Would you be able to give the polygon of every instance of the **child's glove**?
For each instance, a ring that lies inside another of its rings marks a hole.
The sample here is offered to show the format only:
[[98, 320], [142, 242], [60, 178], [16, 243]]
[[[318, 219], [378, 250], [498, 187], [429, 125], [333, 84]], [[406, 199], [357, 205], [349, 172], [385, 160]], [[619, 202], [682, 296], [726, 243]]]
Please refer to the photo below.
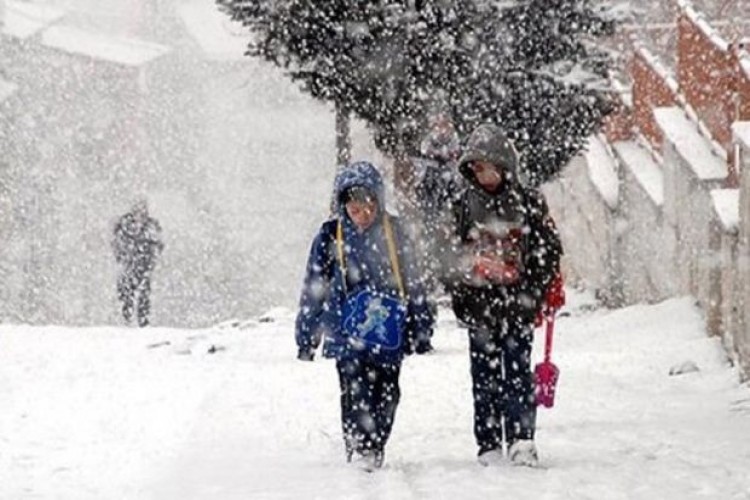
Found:
[[564, 306], [566, 301], [562, 275], [558, 272], [550, 283], [545, 294], [545, 310], [549, 313], [553, 313], [559, 310]]
[[517, 266], [483, 256], [477, 256], [474, 261], [473, 271], [474, 275], [487, 280], [493, 283], [503, 285], [509, 285], [515, 283], [519, 280], [520, 276]]
[[314, 350], [310, 348], [304, 347], [300, 347], [298, 351], [297, 359], [301, 361], [313, 361], [314, 359]]

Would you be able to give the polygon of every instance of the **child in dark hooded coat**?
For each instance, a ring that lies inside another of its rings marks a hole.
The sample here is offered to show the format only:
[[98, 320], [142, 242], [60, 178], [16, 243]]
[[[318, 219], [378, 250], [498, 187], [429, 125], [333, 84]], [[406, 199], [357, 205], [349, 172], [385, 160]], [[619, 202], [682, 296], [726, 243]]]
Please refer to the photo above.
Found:
[[518, 156], [511, 142], [497, 126], [483, 124], [471, 134], [459, 163], [459, 171], [466, 181], [467, 188], [455, 205], [455, 243], [452, 257], [444, 261], [442, 278], [451, 294], [454, 312], [459, 320], [469, 327], [471, 366], [474, 402], [474, 430], [480, 462], [486, 466], [503, 458], [503, 443], [507, 443], [509, 459], [516, 464], [534, 466], [538, 459], [535, 438], [536, 409], [531, 359], [534, 320], [544, 303], [546, 292], [559, 267], [562, 245], [542, 194], [521, 184], [518, 173]]

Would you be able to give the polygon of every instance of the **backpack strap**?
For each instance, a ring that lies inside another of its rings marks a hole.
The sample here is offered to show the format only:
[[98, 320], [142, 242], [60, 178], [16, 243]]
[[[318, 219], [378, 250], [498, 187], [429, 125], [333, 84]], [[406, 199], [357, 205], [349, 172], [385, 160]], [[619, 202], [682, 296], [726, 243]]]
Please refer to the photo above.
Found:
[[342, 279], [344, 292], [347, 293], [347, 277], [346, 264], [344, 251], [343, 225], [340, 219], [337, 220], [336, 237], [336, 244], [339, 261], [340, 266], [342, 274]]
[[[407, 298], [403, 281], [391, 223], [390, 222], [390, 216], [386, 213], [384, 216], [384, 227], [391, 265], [392, 271], [394, 274], [399, 292], [400, 298], [405, 302]], [[343, 224], [340, 219], [337, 221], [336, 238], [337, 251], [342, 274], [344, 292], [347, 288], [346, 281], [346, 263], [344, 249]]]

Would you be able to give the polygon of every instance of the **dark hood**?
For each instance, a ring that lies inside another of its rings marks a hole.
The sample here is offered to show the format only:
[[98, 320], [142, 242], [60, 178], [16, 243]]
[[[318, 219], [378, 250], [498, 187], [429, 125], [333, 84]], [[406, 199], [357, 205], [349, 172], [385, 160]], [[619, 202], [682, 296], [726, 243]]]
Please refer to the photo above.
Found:
[[345, 210], [341, 200], [342, 195], [347, 189], [355, 186], [364, 187], [376, 195], [381, 213], [385, 211], [385, 192], [382, 177], [380, 173], [372, 163], [365, 161], [360, 161], [345, 166], [338, 174], [335, 180], [334, 186], [335, 194], [335, 209], [337, 214], [341, 215], [345, 215]]
[[497, 126], [485, 123], [474, 130], [468, 140], [463, 153], [459, 161], [459, 170], [462, 176], [473, 185], [479, 187], [475, 177], [468, 164], [475, 161], [486, 161], [502, 168], [510, 185], [518, 185], [519, 181], [518, 169], [519, 165], [518, 153], [506, 134]]

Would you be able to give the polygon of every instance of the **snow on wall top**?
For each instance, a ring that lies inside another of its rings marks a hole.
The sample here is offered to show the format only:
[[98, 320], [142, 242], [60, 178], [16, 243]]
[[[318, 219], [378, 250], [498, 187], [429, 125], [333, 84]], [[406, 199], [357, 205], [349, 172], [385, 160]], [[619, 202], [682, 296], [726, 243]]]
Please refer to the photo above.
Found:
[[703, 32], [707, 39], [711, 41], [720, 51], [728, 51], [730, 47], [729, 43], [708, 23], [704, 17], [693, 8], [687, 0], [677, 0], [677, 5], [691, 21], [696, 26]]
[[171, 49], [162, 45], [130, 38], [115, 38], [70, 27], [54, 26], [43, 32], [42, 43], [47, 46], [68, 52], [85, 55], [94, 58], [130, 66], [139, 66], [167, 53]]
[[726, 231], [733, 232], [737, 231], [740, 222], [739, 207], [739, 197], [740, 190], [735, 188], [729, 188], [727, 189], [717, 189], [711, 190], [711, 195], [713, 202], [714, 209], [723, 227]]
[[657, 73], [675, 95], [679, 95], [679, 85], [677, 81], [671, 73], [662, 63], [656, 55], [642, 45], [639, 45], [637, 49], [638, 55], [642, 57], [645, 62], [651, 67], [651, 69]]
[[612, 156], [603, 141], [596, 136], [592, 136], [589, 140], [588, 149], [585, 153], [585, 158], [587, 162], [589, 173], [589, 177], [593, 184], [595, 186], [611, 210], [617, 207], [619, 195], [619, 183], [616, 171], [616, 165]]
[[744, 148], [750, 149], [750, 121], [737, 121], [732, 126], [733, 136], [735, 141], [740, 142], [746, 147]]
[[725, 179], [729, 173], [725, 162], [713, 153], [709, 139], [699, 133], [696, 124], [688, 120], [684, 110], [677, 107], [668, 107], [654, 109], [654, 116], [667, 141], [673, 144], [678, 153], [686, 162], [699, 180], [718, 180]]
[[742, 52], [739, 58], [740, 66], [746, 78], [750, 79], [750, 58], [746, 52]]
[[15, 85], [0, 78], [0, 104], [14, 93], [17, 87]]
[[63, 16], [64, 11], [52, 7], [14, 0], [6, 0], [4, 22], [0, 24], [0, 33], [14, 38], [23, 39], [29, 38], [54, 22]]
[[634, 141], [621, 141], [613, 144], [613, 147], [624, 164], [633, 174], [636, 180], [644, 189], [655, 205], [662, 206], [664, 201], [663, 186], [663, 173], [661, 169], [647, 150], [640, 146]]

